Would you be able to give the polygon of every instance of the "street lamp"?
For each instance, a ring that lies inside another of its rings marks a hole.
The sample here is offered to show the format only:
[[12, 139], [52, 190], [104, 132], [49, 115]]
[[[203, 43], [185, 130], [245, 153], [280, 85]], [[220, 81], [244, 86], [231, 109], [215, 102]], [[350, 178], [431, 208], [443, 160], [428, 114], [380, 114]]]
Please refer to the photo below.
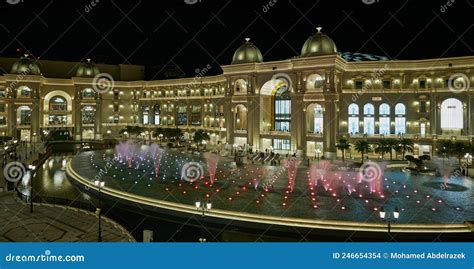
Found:
[[[381, 207], [379, 213], [380, 218], [387, 221], [387, 226], [389, 238], [390, 240], [391, 236], [390, 234], [391, 232], [391, 219], [392, 215], [390, 212], [386, 212], [383, 207]], [[399, 217], [400, 215], [398, 208], [396, 206], [395, 209], [393, 212], [393, 218], [395, 222]]]
[[198, 199], [195, 203], [196, 210], [200, 211], [202, 212], [202, 216], [204, 216], [206, 211], [207, 212], [210, 211], [212, 208], [212, 204], [209, 199], [204, 203], [199, 200]]
[[101, 189], [104, 187], [105, 183], [106, 182], [102, 181], [96, 180], [95, 182], [94, 180], [94, 185], [98, 187], [99, 197], [98, 196], [99, 200], [98, 217], [98, 242], [102, 242], [101, 229]]
[[34, 165], [28, 165], [28, 169], [29, 168], [31, 172], [30, 183], [31, 190], [30, 191], [30, 213], [33, 213], [33, 183], [35, 174], [36, 166]]

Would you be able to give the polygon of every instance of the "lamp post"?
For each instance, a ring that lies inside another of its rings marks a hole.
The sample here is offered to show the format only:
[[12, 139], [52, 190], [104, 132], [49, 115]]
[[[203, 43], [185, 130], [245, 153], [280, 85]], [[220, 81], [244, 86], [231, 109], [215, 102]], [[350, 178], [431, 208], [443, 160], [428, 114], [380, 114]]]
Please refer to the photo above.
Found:
[[[387, 221], [387, 227], [388, 231], [389, 241], [391, 240], [391, 223], [392, 217], [390, 212], [386, 212], [383, 207], [381, 207], [379, 213], [380, 218], [386, 221]], [[395, 222], [399, 217], [400, 215], [398, 208], [396, 206], [395, 209], [393, 212], [393, 218]]]
[[31, 174], [30, 181], [30, 188], [31, 186], [30, 195], [30, 213], [33, 213], [33, 194], [34, 194], [33, 190], [33, 186], [35, 175], [36, 166], [34, 165], [29, 165], [28, 167], [30, 170], [30, 176]]
[[196, 210], [200, 211], [202, 212], [202, 216], [205, 216], [205, 212], [207, 212], [211, 210], [212, 208], [212, 203], [208, 199], [205, 203], [200, 201], [201, 200], [197, 200], [195, 203]]
[[95, 182], [94, 180], [94, 185], [98, 187], [98, 189], [99, 197], [98, 195], [99, 200], [98, 217], [98, 242], [102, 242], [101, 229], [101, 189], [104, 187], [105, 183], [106, 182], [102, 181], [96, 180]]

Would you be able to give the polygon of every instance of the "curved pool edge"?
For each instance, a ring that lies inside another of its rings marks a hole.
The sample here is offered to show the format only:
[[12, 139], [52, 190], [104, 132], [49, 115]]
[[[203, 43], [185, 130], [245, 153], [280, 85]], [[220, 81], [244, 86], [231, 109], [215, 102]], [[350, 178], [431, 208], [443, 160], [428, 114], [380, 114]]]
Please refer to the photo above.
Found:
[[[218, 209], [213, 209], [205, 214], [206, 216], [211, 217], [244, 222], [251, 223], [315, 229], [352, 231], [357, 232], [387, 232], [387, 225], [384, 223], [372, 223], [345, 221], [309, 219], [272, 216]], [[101, 187], [101, 194], [135, 203], [141, 204], [166, 210], [176, 211], [182, 213], [193, 215], [201, 215], [202, 213], [196, 210], [195, 206], [161, 200], [133, 194], [106, 187]], [[458, 224], [391, 224], [391, 231], [395, 233], [468, 233], [472, 232], [471, 227], [468, 223]], [[72, 167], [72, 161], [69, 161], [66, 168], [66, 175], [80, 184], [98, 192], [98, 188], [93, 184], [92, 180], [88, 180], [77, 173]]]

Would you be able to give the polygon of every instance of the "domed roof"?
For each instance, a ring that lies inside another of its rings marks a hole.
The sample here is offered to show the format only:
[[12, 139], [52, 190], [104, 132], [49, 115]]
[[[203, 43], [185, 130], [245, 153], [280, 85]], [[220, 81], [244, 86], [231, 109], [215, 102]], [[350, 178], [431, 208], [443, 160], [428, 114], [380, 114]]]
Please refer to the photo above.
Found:
[[95, 66], [91, 60], [92, 59], [87, 59], [87, 61], [86, 62], [81, 64], [77, 69], [76, 73], [76, 77], [93, 77], [100, 73], [99, 69]]
[[263, 58], [261, 53], [259, 49], [254, 45], [250, 42], [250, 38], [246, 38], [244, 43], [236, 50], [233, 56], [232, 64], [253, 63], [259, 62], [263, 62]]
[[9, 73], [14, 74], [37, 75], [38, 75], [42, 74], [41, 73], [39, 66], [35, 60], [28, 57], [28, 54], [23, 55], [25, 56], [20, 57], [20, 59], [12, 65], [11, 72]]
[[337, 48], [335, 43], [330, 37], [326, 35], [321, 32], [322, 27], [317, 27], [318, 32], [314, 33], [312, 36], [307, 39], [303, 46], [301, 54], [302, 57], [308, 57], [324, 55], [335, 54], [337, 53]]

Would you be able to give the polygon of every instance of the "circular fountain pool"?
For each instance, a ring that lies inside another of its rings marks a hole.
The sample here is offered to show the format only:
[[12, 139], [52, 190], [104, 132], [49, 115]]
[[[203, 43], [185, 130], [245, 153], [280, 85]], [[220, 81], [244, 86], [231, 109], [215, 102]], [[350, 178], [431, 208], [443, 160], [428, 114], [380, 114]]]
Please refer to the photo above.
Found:
[[457, 188], [443, 188], [444, 179], [432, 176], [421, 176], [405, 174], [398, 169], [384, 169], [380, 163], [371, 163], [362, 169], [351, 171], [340, 171], [333, 169], [328, 161], [315, 162], [308, 167], [294, 159], [287, 159], [282, 161], [280, 166], [273, 166], [249, 164], [236, 168], [231, 165], [233, 158], [217, 156], [211, 153], [194, 153], [160, 149], [156, 145], [148, 146], [138, 146], [130, 144], [120, 144], [113, 150], [89, 151], [80, 153], [70, 162], [68, 175], [74, 178], [81, 178], [83, 184], [97, 180], [105, 181], [105, 191], [109, 190], [144, 198], [184, 205], [192, 209], [196, 201], [212, 201], [213, 210], [238, 214], [254, 214], [262, 216], [270, 216], [275, 219], [286, 219], [293, 218], [315, 220], [346, 221], [364, 223], [381, 223], [378, 210], [383, 206], [388, 212], [397, 208], [400, 212], [399, 224], [461, 224], [466, 221], [474, 219], [472, 203], [474, 199], [472, 179], [464, 177], [451, 178], [449, 183]]

